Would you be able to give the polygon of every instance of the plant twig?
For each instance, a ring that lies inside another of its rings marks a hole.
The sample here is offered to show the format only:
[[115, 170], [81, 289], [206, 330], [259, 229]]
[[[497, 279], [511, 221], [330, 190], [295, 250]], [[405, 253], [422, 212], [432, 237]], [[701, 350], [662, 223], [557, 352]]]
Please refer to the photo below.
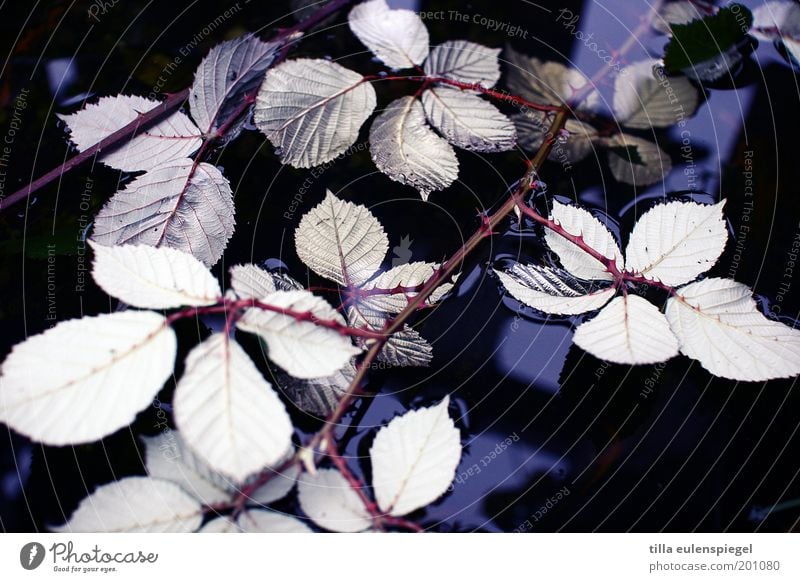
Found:
[[538, 172], [551, 150], [556, 137], [569, 117], [569, 110], [564, 106], [557, 113], [541, 147], [531, 162], [524, 178], [520, 181], [516, 192], [494, 213], [484, 218], [480, 227], [436, 272], [419, 290], [402, 311], [381, 330], [382, 337], [375, 339], [368, 352], [358, 364], [355, 377], [320, 431], [315, 434], [306, 447], [314, 451], [325, 440], [329, 441], [333, 439], [333, 430], [347, 410], [354, 399], [362, 393], [362, 385], [372, 362], [377, 358], [391, 334], [398, 330], [425, 302], [437, 287], [449, 279], [460, 266], [465, 258], [486, 238], [494, 235], [494, 228], [504, 220], [516, 208], [517, 198], [529, 193], [535, 183]]
[[[167, 98], [154, 108], [137, 116], [137, 118], [94, 145], [77, 154], [63, 163], [0, 201], [0, 213], [20, 202], [27, 199], [34, 193], [99, 154], [111, 150], [134, 137], [180, 107], [189, 96], [190, 88], [188, 87], [176, 93], [168, 94]], [[353, 2], [353, 0], [332, 0], [306, 19], [288, 28], [282, 29], [270, 40], [274, 42], [290, 39], [297, 33], [309, 30], [334, 13]], [[213, 137], [220, 137], [219, 131]]]

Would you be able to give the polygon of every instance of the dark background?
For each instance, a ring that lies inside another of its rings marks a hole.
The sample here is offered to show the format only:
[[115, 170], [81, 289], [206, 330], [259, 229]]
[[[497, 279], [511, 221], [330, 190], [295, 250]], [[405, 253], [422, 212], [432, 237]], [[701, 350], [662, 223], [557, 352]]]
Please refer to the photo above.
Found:
[[[659, 366], [629, 367], [605, 364], [571, 346], [571, 320], [543, 318], [502, 297], [497, 281], [485, 273], [493, 261], [536, 259], [543, 251], [529, 231], [520, 236], [510, 222], [465, 265], [458, 294], [418, 319], [418, 329], [435, 346], [432, 368], [373, 372], [369, 387], [380, 396], [362, 401], [353, 413], [359, 427], [347, 433], [347, 453], [362, 458], [351, 463], [368, 475], [368, 452], [375, 428], [402, 411], [452, 394], [466, 449], [458, 473], [479, 467], [439, 502], [411, 517], [440, 531], [556, 531], [788, 531], [799, 527], [798, 427], [800, 400], [795, 380], [742, 384], [712, 377], [695, 362], [681, 356]], [[120, 93], [146, 95], [168, 69], [164, 91], [177, 91], [191, 84], [194, 69], [211, 46], [250, 30], [269, 38], [274, 27], [294, 24], [287, 1], [240, 1], [231, 18], [205, 36], [202, 31], [235, 2], [107, 2], [0, 3], [3, 68], [0, 86], [0, 140], [9, 135], [14, 100], [25, 90], [21, 126], [13, 136], [5, 196], [65, 160], [72, 152], [56, 114], [80, 109], [83, 100]], [[478, 213], [494, 208], [511, 183], [522, 175], [527, 151], [482, 156], [459, 150], [460, 182], [422, 204], [416, 192], [377, 173], [366, 149], [339, 161], [316, 180], [291, 220], [283, 215], [309, 172], [280, 166], [264, 136], [250, 130], [215, 156], [235, 191], [238, 229], [215, 272], [224, 277], [230, 264], [281, 259], [293, 276], [305, 281], [306, 272], [294, 253], [293, 232], [303, 214], [322, 199], [326, 187], [347, 199], [369, 206], [384, 224], [392, 246], [410, 236], [413, 260], [443, 260], [478, 226]], [[771, 45], [760, 46], [733, 83], [707, 90], [709, 100], [690, 123], [693, 159], [700, 174], [698, 202], [726, 198], [732, 236], [739, 236], [743, 213], [745, 152], [753, 151], [754, 206], [740, 258], [734, 259], [735, 238], [711, 274], [751, 284], [767, 309], [779, 298], [783, 321], [792, 324], [798, 312], [797, 283], [784, 277], [792, 241], [799, 233], [797, 128], [800, 115], [796, 74]], [[1, 353], [23, 339], [48, 328], [48, 248], [52, 248], [57, 320], [108, 311], [116, 306], [87, 279], [84, 292], [76, 292], [81, 213], [92, 216], [129, 176], [99, 165], [87, 164], [0, 216]], [[157, 433], [156, 407], [141, 412], [135, 424], [95, 444], [62, 448], [41, 447], [3, 427], [0, 451], [0, 531], [34, 531], [63, 522], [81, 498], [101, 483], [143, 472], [138, 435]], [[579, 26], [609, 48], [618, 47], [648, 8], [644, 1], [507, 2], [424, 1], [420, 9], [484, 16], [524, 28], [527, 39], [452, 18], [428, 21], [432, 44], [459, 37], [499, 48], [507, 43], [539, 58], [573, 61], [590, 76], [602, 63], [555, 20], [560, 8], [583, 14]], [[623, 236], [654, 200], [688, 188], [678, 130], [649, 134], [673, 157], [674, 170], [665, 183], [637, 191], [612, 179], [601, 155], [591, 156], [565, 173], [556, 162], [544, 167], [547, 196], [559, 195], [604, 211]], [[308, 36], [290, 56], [332, 57], [366, 75], [381, 70], [350, 33], [342, 13]], [[187, 322], [179, 327], [179, 362], [205, 331]], [[631, 61], [659, 53], [667, 39], [651, 34], [627, 58]], [[378, 84], [379, 109], [412, 86]], [[480, 460], [510, 435], [519, 438], [489, 463]], [[320, 423], [291, 408], [299, 428], [313, 432]], [[92, 179], [91, 210], [79, 208], [88, 177]], [[159, 398], [167, 404], [173, 388], [168, 382]], [[291, 497], [279, 507], [293, 510]]]

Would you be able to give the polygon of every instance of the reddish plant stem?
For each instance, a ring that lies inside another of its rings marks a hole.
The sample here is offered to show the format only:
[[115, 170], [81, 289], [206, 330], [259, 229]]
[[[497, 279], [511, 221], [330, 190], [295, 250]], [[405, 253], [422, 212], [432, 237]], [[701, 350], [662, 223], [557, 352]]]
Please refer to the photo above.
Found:
[[32, 194], [103, 151], [110, 149], [131, 138], [150, 127], [167, 114], [175, 110], [185, 101], [189, 94], [189, 87], [177, 93], [168, 95], [167, 99], [151, 110], [141, 114], [134, 120], [105, 138], [93, 146], [79, 153], [62, 164], [0, 201], [0, 212], [27, 198]]
[[350, 470], [345, 460], [340, 454], [336, 445], [332, 439], [326, 442], [326, 454], [330, 458], [332, 463], [343, 476], [350, 486], [356, 493], [367, 511], [369, 512], [374, 524], [378, 530], [383, 530], [386, 526], [403, 528], [418, 533], [425, 531], [420, 525], [405, 519], [383, 514], [377, 504], [367, 495], [365, 486]]
[[375, 340], [367, 353], [359, 363], [355, 377], [322, 428], [312, 438], [306, 448], [316, 450], [324, 440], [332, 440], [334, 430], [354, 399], [362, 393], [362, 385], [372, 362], [376, 359], [391, 334], [400, 329], [411, 316], [423, 305], [436, 288], [452, 276], [461, 265], [466, 257], [476, 249], [484, 239], [493, 235], [495, 227], [514, 211], [518, 197], [522, 197], [533, 188], [539, 170], [551, 151], [555, 138], [568, 119], [569, 113], [566, 108], [561, 108], [556, 115], [541, 147], [534, 157], [514, 196], [509, 197], [496, 212], [484, 218], [480, 227], [425, 283], [402, 311], [381, 330], [383, 336]]
[[405, 81], [421, 83], [422, 84], [415, 96], [419, 96], [419, 94], [431, 85], [437, 83], [451, 86], [466, 90], [475, 91], [498, 100], [508, 102], [528, 108], [540, 111], [549, 112], [557, 112], [562, 108], [559, 106], [536, 103], [515, 95], [510, 94], [485, 87], [478, 83], [468, 83], [462, 82], [445, 77], [421, 75], [410, 75], [406, 76], [400, 75], [384, 76], [374, 75], [364, 77], [361, 82], [386, 81]]
[[603, 265], [609, 274], [613, 276], [616, 284], [627, 282], [652, 286], [668, 292], [673, 295], [677, 293], [675, 288], [648, 278], [640, 274], [620, 270], [614, 259], [607, 257], [588, 244], [581, 236], [571, 234], [560, 225], [551, 219], [546, 218], [525, 204], [520, 196], [514, 195], [519, 210], [526, 216], [571, 242]]
[[322, 319], [310, 311], [299, 311], [274, 305], [251, 299], [230, 300], [222, 298], [219, 304], [208, 306], [186, 308], [170, 315], [166, 320], [167, 324], [171, 324], [178, 320], [203, 314], [222, 313], [228, 314], [226, 318], [226, 330], [230, 331], [233, 323], [244, 309], [256, 308], [288, 316], [300, 322], [310, 322], [316, 325], [336, 331], [342, 335], [374, 340], [385, 338], [383, 332], [362, 328], [351, 327], [334, 320]]
[[[116, 147], [150, 127], [162, 118], [179, 108], [189, 96], [190, 88], [188, 87], [178, 92], [167, 95], [167, 99], [151, 110], [141, 114], [135, 119], [94, 145], [77, 154], [63, 163], [0, 201], [0, 213], [23, 200], [27, 199], [34, 193], [99, 154]], [[332, 14], [353, 2], [353, 0], [332, 0], [309, 17], [291, 27], [280, 30], [271, 40], [275, 42], [290, 39], [297, 33], [309, 30]], [[213, 138], [221, 137], [219, 130], [214, 133]], [[283, 50], [279, 56], [285, 57]]]

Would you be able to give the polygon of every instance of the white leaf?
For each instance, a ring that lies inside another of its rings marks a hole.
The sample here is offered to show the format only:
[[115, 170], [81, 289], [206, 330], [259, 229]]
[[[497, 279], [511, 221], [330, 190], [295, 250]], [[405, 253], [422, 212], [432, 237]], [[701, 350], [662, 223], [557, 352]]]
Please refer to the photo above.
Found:
[[767, 1], [752, 10], [753, 21], [751, 29], [751, 33], [756, 39], [770, 41], [783, 36], [796, 37], [800, 31], [800, 7], [794, 1]]
[[671, 25], [680, 24], [686, 24], [694, 20], [700, 19], [715, 12], [717, 8], [712, 5], [699, 5], [695, 1], [685, 0], [678, 0], [664, 4], [658, 12], [653, 14], [652, 19], [652, 25], [658, 31], [664, 34], [671, 34]]
[[[270, 359], [293, 376], [302, 379], [327, 377], [343, 368], [353, 357], [361, 352], [348, 336], [310, 321], [300, 321], [289, 315], [257, 308], [249, 308], [236, 324], [239, 329], [259, 335], [267, 344]], [[278, 291], [262, 299], [263, 303], [300, 313], [309, 312], [319, 319], [334, 321], [345, 324], [343, 317], [323, 299], [315, 296], [307, 291]]]
[[80, 533], [120, 532], [135, 533], [170, 533], [191, 532], [198, 528], [202, 520], [202, 509], [200, 503], [176, 485], [167, 481], [145, 477], [128, 477], [99, 487], [90, 495], [82, 500], [68, 522], [64, 525], [52, 530], [59, 532]]
[[759, 311], [748, 287], [729, 279], [712, 278], [693, 283], [679, 289], [676, 297], [670, 298], [667, 304], [666, 315], [672, 329], [679, 340], [681, 353], [699, 361], [704, 368], [716, 376], [743, 381], [764, 381], [769, 379], [791, 377], [800, 374], [800, 331], [768, 319]]
[[261, 82], [264, 72], [274, 60], [281, 43], [266, 43], [251, 34], [247, 34], [239, 38], [224, 42], [212, 48], [196, 70], [194, 81], [189, 94], [189, 103], [193, 118], [206, 134], [214, 132], [233, 115], [247, 94], [252, 94]]
[[227, 516], [216, 518], [204, 525], [198, 533], [312, 533], [312, 530], [299, 520], [293, 517], [272, 511], [250, 509], [241, 513], [235, 523]]
[[[579, 207], [562, 204], [554, 200], [550, 218], [572, 235], [581, 236], [584, 242], [607, 258], [615, 260], [617, 266], [621, 271], [623, 267], [622, 254], [611, 232], [600, 221], [587, 211]], [[577, 278], [589, 280], [612, 280], [613, 276], [607, 271], [604, 265], [568, 240], [550, 229], [545, 230], [545, 240], [550, 249], [555, 252], [564, 268]]]
[[273, 511], [259, 510], [248, 510], [240, 515], [237, 521], [238, 530], [243, 533], [279, 533], [283, 534], [292, 533], [312, 533], [312, 530], [302, 522], [296, 518]]
[[440, 403], [432, 407], [415, 410], [393, 420], [378, 432], [370, 450], [373, 477], [372, 482], [379, 509], [394, 516], [401, 516], [429, 504], [445, 493], [455, 475], [455, 471], [461, 457], [460, 435], [448, 413], [449, 396]]
[[309, 168], [332, 160], [345, 151], [357, 140], [360, 128], [376, 107], [376, 97], [374, 89], [362, 76], [335, 63], [319, 59], [298, 59], [289, 61], [269, 70], [259, 91], [254, 112], [254, 122], [274, 146], [282, 162], [298, 168]]
[[372, 158], [378, 169], [393, 180], [417, 188], [425, 201], [432, 191], [446, 189], [458, 176], [458, 161], [452, 147], [442, 138], [429, 128], [425, 121], [425, 115], [421, 103], [415, 97], [407, 96], [391, 102], [382, 114], [375, 119], [370, 130], [370, 149]]
[[628, 295], [615, 298], [594, 318], [582, 324], [576, 329], [573, 340], [576, 345], [600, 359], [618, 364], [649, 364], [661, 362], [678, 355], [678, 342], [671, 330], [666, 318], [655, 305], [638, 296]]
[[356, 369], [351, 360], [345, 367], [328, 377], [302, 380], [285, 374], [277, 374], [276, 387], [283, 393], [301, 410], [317, 418], [324, 419], [333, 411], [355, 377]]
[[192, 171], [195, 162], [187, 158], [167, 162], [138, 177], [111, 198], [95, 218], [93, 240], [105, 246], [132, 244], [143, 244], [158, 247], [170, 247], [192, 255], [211, 267], [219, 260], [234, 230], [234, 208], [231, 189], [228, 181], [215, 166], [202, 162]]
[[516, 263], [508, 273], [495, 270], [507, 291], [517, 300], [530, 307], [546, 313], [565, 315], [575, 315], [598, 309], [607, 303], [617, 291], [612, 287], [589, 292], [573, 281], [569, 283], [551, 269], [534, 265], [524, 265]]
[[[432, 360], [432, 347], [417, 331], [405, 324], [401, 329], [393, 333], [378, 356], [378, 360], [391, 366], [400, 367], [427, 367]], [[353, 327], [369, 329], [375, 331], [382, 331], [387, 321], [387, 315], [374, 310], [363, 304], [357, 304], [348, 308], [348, 322]]]
[[297, 481], [300, 471], [300, 467], [296, 462], [285, 469], [273, 475], [267, 483], [255, 490], [248, 498], [249, 503], [261, 505], [265, 505], [284, 498], [291, 490]]
[[[393, 268], [370, 280], [361, 287], [360, 291], [369, 291], [377, 289], [392, 290], [398, 287], [404, 287], [408, 288], [420, 286], [430, 279], [439, 267], [439, 263], [411, 262]], [[408, 305], [408, 299], [415, 297], [416, 292], [368, 295], [359, 299], [359, 304], [369, 309], [392, 314], [398, 314]], [[452, 288], [452, 284], [444, 284], [437, 289], [439, 297]]]
[[723, 214], [724, 200], [716, 205], [708, 205], [678, 201], [657, 205], [643, 215], [634, 226], [626, 251], [626, 269], [654, 280], [673, 286], [689, 282], [712, 267], [721, 255], [727, 242], [728, 234]]
[[483, 152], [494, 152], [512, 149], [516, 142], [516, 131], [513, 123], [493, 105], [475, 94], [452, 87], [440, 86], [425, 91], [422, 96], [423, 107], [428, 120], [451, 144], [464, 149]]
[[247, 264], [243, 265], [235, 265], [230, 269], [231, 281], [230, 283], [231, 287], [240, 299], [261, 299], [275, 292], [276, 288], [271, 274], [267, 271], [258, 267], [253, 264]]
[[381, 224], [366, 207], [341, 200], [328, 191], [324, 201], [307, 213], [302, 219], [295, 233], [296, 250], [301, 260], [313, 271], [319, 275], [342, 285], [359, 285], [371, 277], [379, 268], [388, 250], [388, 239]]
[[668, 127], [694, 114], [699, 103], [699, 90], [686, 78], [681, 76], [667, 77], [655, 59], [648, 59], [625, 67], [616, 78], [614, 87], [613, 108], [616, 121], [624, 126], [642, 129], [649, 129], [653, 127]]
[[212, 505], [229, 501], [235, 490], [231, 482], [212, 470], [190, 450], [180, 435], [179, 431], [166, 431], [154, 437], [143, 437], [145, 445], [145, 462], [148, 475], [153, 478], [170, 481], [178, 485], [204, 505]]
[[782, 44], [795, 64], [800, 66], [800, 6], [794, 2], [786, 2], [770, 1], [758, 6], [752, 10], [753, 22], [750, 32], [754, 37], [760, 40], [771, 41]]
[[[528, 57], [508, 47], [505, 52], [507, 60], [507, 75], [506, 84], [511, 94], [518, 96], [535, 103], [558, 106], [569, 102], [590, 80], [578, 70], [569, 68], [557, 62], [545, 62], [533, 57]], [[590, 109], [597, 104], [599, 97], [596, 91], [592, 91], [577, 108], [582, 109]]]
[[428, 367], [433, 359], [433, 350], [431, 345], [414, 329], [405, 324], [400, 330], [393, 333], [378, 356], [378, 360], [394, 367]]
[[415, 12], [403, 9], [391, 11], [385, 0], [371, 0], [357, 5], [349, 13], [348, 20], [351, 30], [370, 51], [389, 67], [397, 69], [410, 68], [423, 63], [429, 51], [429, 37], [428, 32], [421, 18]]
[[[111, 167], [125, 171], [149, 170], [166, 162], [187, 157], [199, 148], [202, 142], [201, 132], [184, 113], [177, 111], [142, 131], [122, 145], [99, 157], [100, 161]], [[141, 115], [161, 104], [138, 96], [119, 95], [114, 97], [104, 97], [71, 115], [57, 115], [68, 126], [71, 140], [80, 151], [84, 151], [136, 119]]]
[[0, 368], [0, 421], [36, 441], [55, 446], [91, 442], [106, 436], [131, 423], [138, 412], [146, 408], [173, 372], [176, 349], [175, 335], [163, 316], [152, 312], [128, 311], [60, 322], [54, 327], [15, 346]]
[[240, 482], [252, 474], [279, 461], [291, 443], [293, 428], [283, 404], [239, 344], [219, 333], [211, 336], [187, 355], [184, 374], [177, 385], [174, 398], [175, 421], [186, 443], [214, 470]]
[[608, 163], [613, 176], [618, 181], [636, 186], [646, 186], [660, 181], [671, 171], [672, 165], [669, 156], [665, 153], [653, 142], [626, 134], [618, 134], [610, 138], [605, 139], [601, 142], [610, 148], [608, 152]]
[[300, 478], [298, 484], [298, 498], [303, 512], [310, 517], [312, 521], [321, 527], [330, 531], [352, 533], [362, 531], [372, 527], [372, 519], [358, 495], [350, 486], [340, 472], [334, 469], [319, 469], [315, 477], [305, 472]]
[[424, 65], [424, 70], [427, 76], [445, 78], [465, 83], [476, 84], [489, 88], [495, 85], [500, 77], [499, 55], [502, 50], [489, 48], [482, 45], [462, 40], [443, 42], [431, 51]]
[[[598, 136], [597, 131], [590, 125], [574, 119], [568, 119], [562, 131], [555, 140], [547, 159], [559, 162], [564, 165], [578, 162], [587, 157], [594, 149], [594, 141]], [[552, 125], [553, 118], [551, 114], [538, 111], [532, 109], [528, 109], [521, 113], [511, 116], [517, 130], [518, 145], [531, 152], [536, 152], [541, 146]]]
[[203, 264], [189, 254], [169, 248], [157, 248], [144, 245], [127, 245], [107, 247], [89, 241], [94, 252], [93, 279], [107, 293], [133, 307], [165, 309], [183, 306], [203, 306], [215, 304], [222, 295], [218, 282]]

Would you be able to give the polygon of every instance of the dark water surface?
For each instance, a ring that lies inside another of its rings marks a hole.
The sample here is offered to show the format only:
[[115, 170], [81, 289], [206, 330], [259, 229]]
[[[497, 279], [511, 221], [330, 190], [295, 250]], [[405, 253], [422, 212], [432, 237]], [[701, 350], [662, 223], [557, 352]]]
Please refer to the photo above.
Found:
[[[603, 363], [571, 345], [572, 323], [569, 319], [545, 318], [504, 297], [486, 267], [509, 260], [535, 258], [543, 253], [535, 236], [512, 229], [509, 221], [466, 265], [457, 295], [419, 317], [417, 329], [433, 344], [435, 359], [430, 369], [374, 370], [369, 386], [379, 397], [361, 401], [351, 414], [359, 425], [344, 436], [352, 466], [369, 475], [368, 451], [376, 428], [408, 408], [452, 396], [466, 450], [450, 494], [413, 518], [440, 531], [792, 530], [797, 528], [800, 511], [790, 503], [800, 497], [798, 470], [800, 399], [795, 380], [742, 384], [713, 377], [684, 356], [656, 366], [628, 367]], [[665, 193], [694, 189], [696, 201], [710, 202], [725, 198], [732, 239], [712, 274], [751, 284], [771, 314], [790, 322], [798, 316], [798, 286], [790, 266], [792, 243], [800, 234], [800, 169], [796, 136], [800, 114], [796, 74], [771, 45], [764, 43], [751, 55], [736, 84], [707, 90], [708, 100], [686, 126], [649, 135], [673, 157], [673, 170], [664, 183], [640, 190], [613, 180], [601, 156], [591, 156], [565, 173], [555, 161], [544, 168], [547, 195], [575, 200], [605, 213], [612, 228], [626, 236], [638, 216]], [[53, 114], [78, 109], [83, 99], [103, 95], [178, 91], [191, 83], [193, 70], [212, 45], [252, 29], [267, 37], [274, 26], [292, 24], [286, 2], [126, 2], [99, 4], [80, 2], [6, 3], [0, 6], [4, 63], [0, 97], [4, 107], [0, 135], [11, 139], [3, 184], [5, 196], [71, 155], [63, 128]], [[378, 174], [368, 155], [365, 129], [356, 152], [317, 175], [281, 166], [261, 133], [247, 132], [221, 152], [217, 161], [236, 190], [237, 231], [215, 272], [221, 275], [233, 264], [279, 259], [294, 277], [305, 280], [305, 270], [294, 252], [293, 233], [302, 215], [322, 199], [326, 187], [370, 208], [384, 225], [396, 253], [386, 260], [443, 260], [479, 225], [478, 212], [493, 209], [525, 169], [522, 151], [482, 156], [460, 150], [460, 182], [423, 203], [415, 192]], [[0, 260], [2, 351], [59, 320], [116, 309], [93, 284], [78, 249], [85, 225], [126, 176], [100, 165], [86, 165], [1, 217]], [[155, 406], [139, 415], [134, 425], [90, 446], [44, 448], [4, 429], [0, 459], [0, 531], [32, 530], [63, 521], [80, 499], [101, 483], [143, 471], [137, 435], [158, 433], [159, 409]], [[419, 9], [447, 15], [427, 20], [433, 44], [460, 38], [499, 47], [508, 43], [524, 53], [571, 63], [590, 76], [604, 63], [556, 19], [562, 8], [581, 15], [579, 27], [608, 49], [621, 45], [647, 9], [647, 2], [616, 0], [541, 2], [509, 1], [423, 1]], [[338, 17], [303, 42], [292, 56], [330, 56], [366, 75], [380, 70]], [[654, 34], [643, 37], [627, 58], [632, 61], [659, 55], [667, 39]], [[205, 332], [202, 325], [181, 323], [178, 362]], [[410, 87], [378, 82], [379, 108]], [[297, 426], [314, 432], [320, 423], [296, 412]], [[309, 177], [312, 184], [295, 209], [290, 206]], [[172, 389], [169, 383], [159, 396], [167, 411]], [[484, 17], [508, 25], [495, 31], [483, 24]], [[211, 25], [227, 9], [233, 13], [218, 26]], [[278, 507], [294, 510], [291, 498]], [[602, 86], [608, 104], [611, 88]]]

